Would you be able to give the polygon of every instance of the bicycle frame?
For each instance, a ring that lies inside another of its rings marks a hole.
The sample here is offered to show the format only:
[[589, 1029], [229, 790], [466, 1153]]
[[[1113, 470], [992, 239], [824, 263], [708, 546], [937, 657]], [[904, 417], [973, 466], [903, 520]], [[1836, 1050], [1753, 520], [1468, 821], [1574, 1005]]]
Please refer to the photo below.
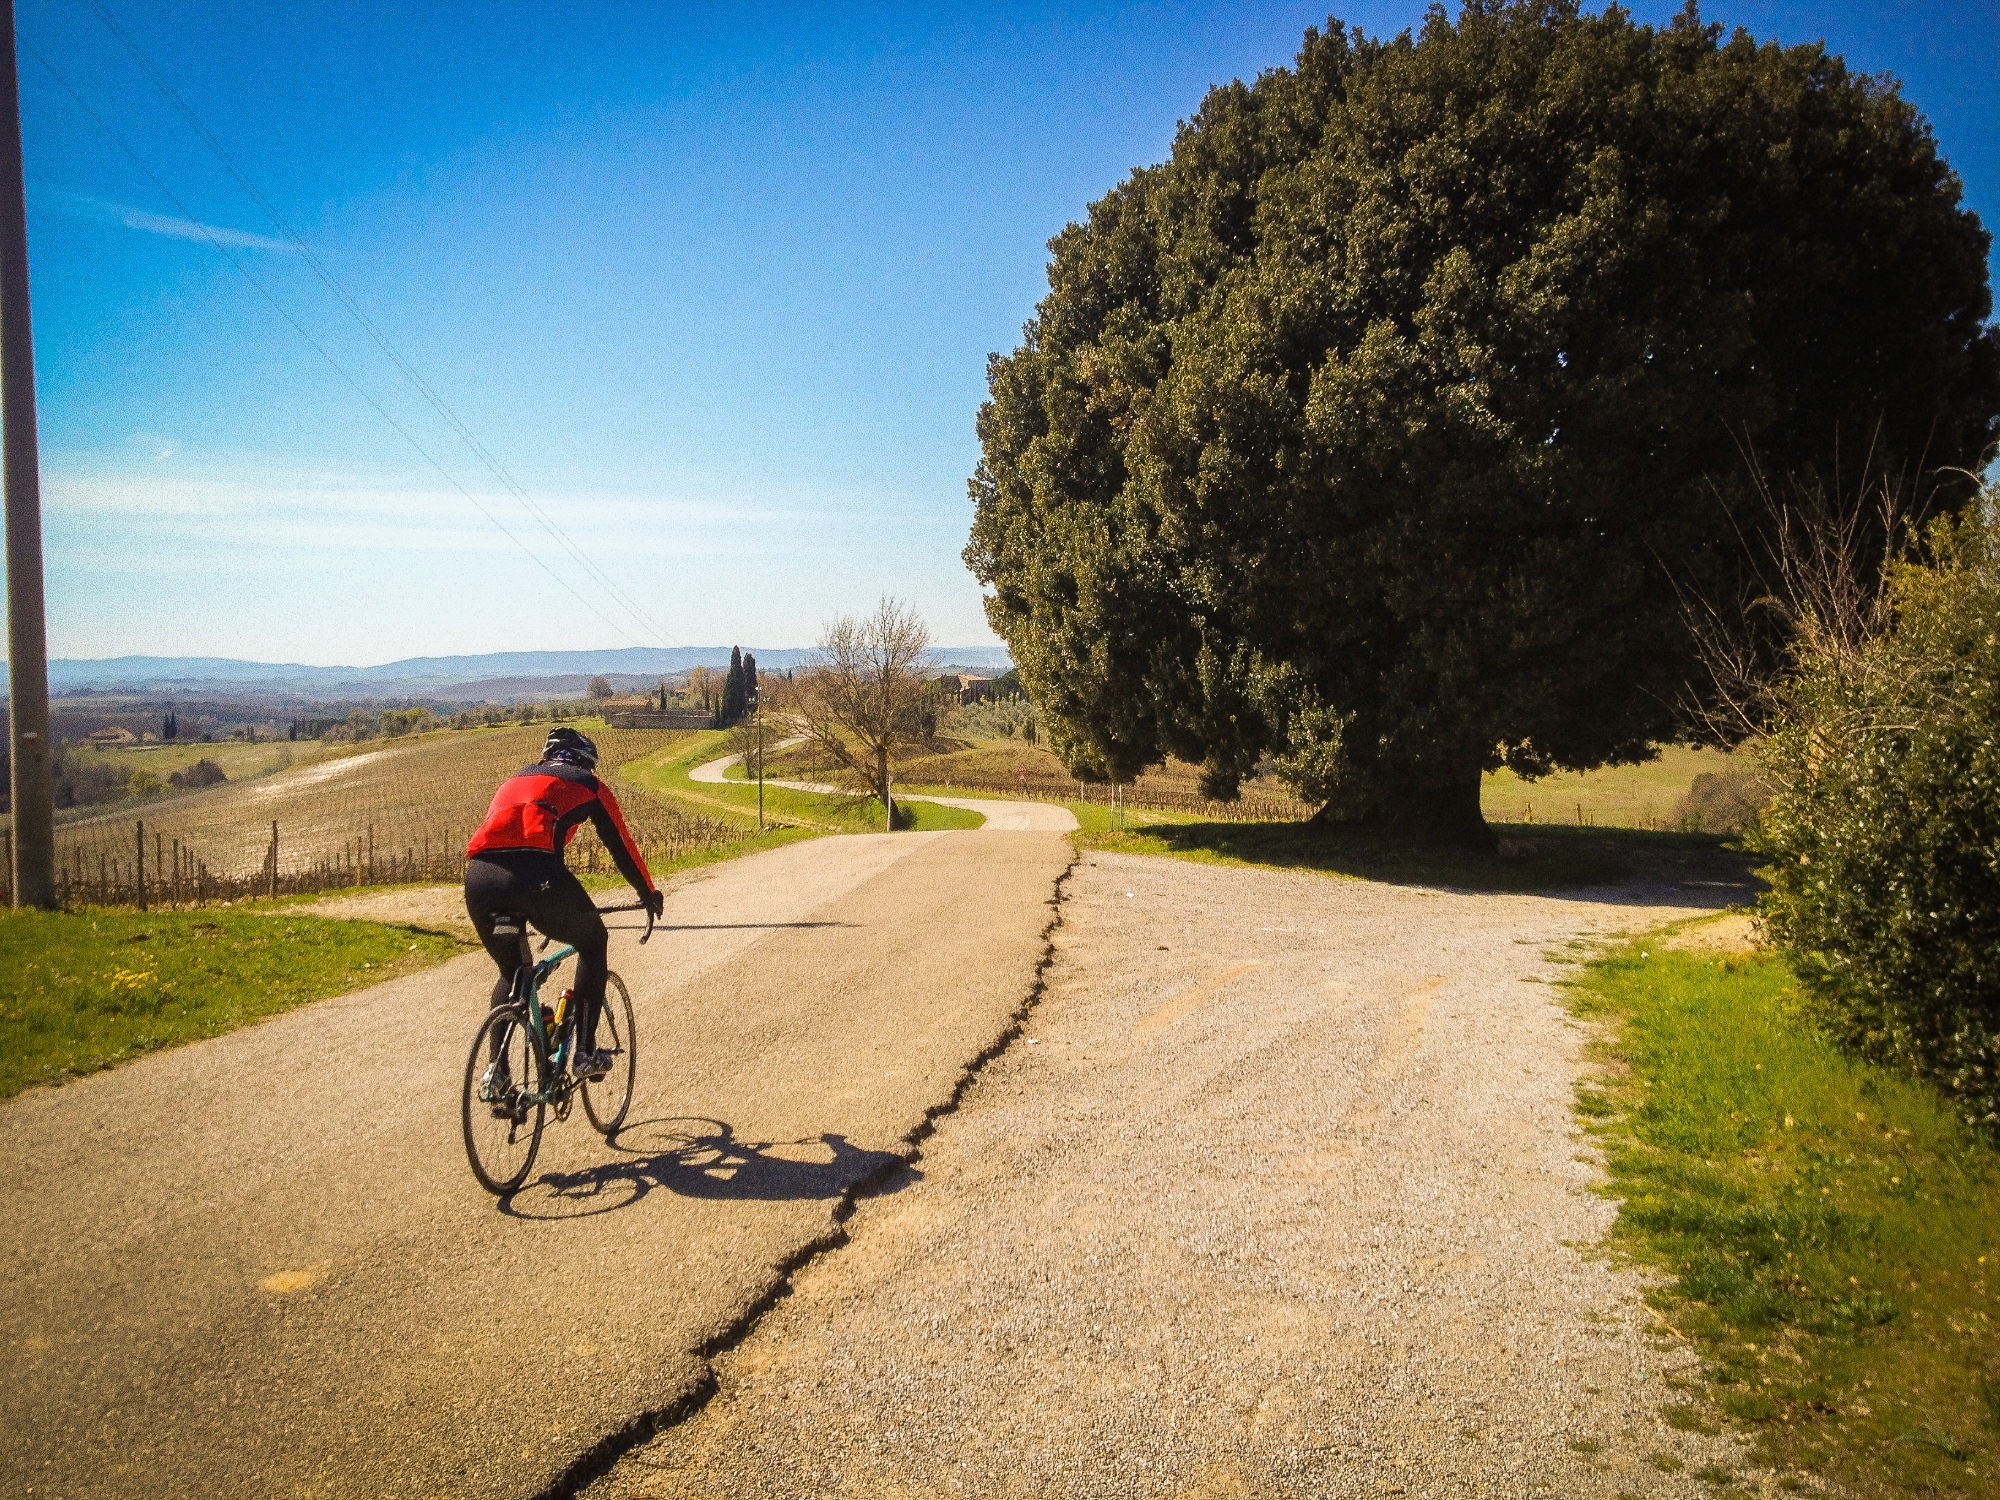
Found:
[[[555, 970], [576, 951], [572, 946], [566, 946], [531, 965], [524, 965], [517, 973], [525, 973], [525, 980], [517, 979], [517, 986], [526, 991], [520, 998], [527, 1012], [530, 1027], [540, 1044], [541, 1053], [548, 1061], [548, 1075], [560, 1080], [565, 1079], [564, 1066], [568, 1060], [564, 1053], [569, 1043], [565, 1041], [559, 1049], [551, 1030], [551, 1011], [540, 1002], [539, 993], [541, 987]], [[556, 1088], [531, 1096], [540, 1102], [553, 1103], [566, 1090], [559, 1081]]]
[[[553, 1078], [556, 1085], [526, 1096], [536, 1103], [560, 1105], [574, 1086], [566, 1071], [568, 1040], [558, 1047], [552, 1034], [549, 1009], [540, 1002], [539, 990], [553, 972], [577, 951], [567, 945], [541, 959], [534, 961], [527, 928], [523, 923], [521, 934], [523, 961], [516, 969], [516, 1003], [524, 1005], [531, 1031], [540, 1044], [540, 1055], [548, 1061], [544, 1079]], [[645, 902], [631, 905], [597, 908], [605, 914], [642, 910], [647, 912], [646, 930], [639, 940], [642, 946], [650, 939], [656, 918]]]

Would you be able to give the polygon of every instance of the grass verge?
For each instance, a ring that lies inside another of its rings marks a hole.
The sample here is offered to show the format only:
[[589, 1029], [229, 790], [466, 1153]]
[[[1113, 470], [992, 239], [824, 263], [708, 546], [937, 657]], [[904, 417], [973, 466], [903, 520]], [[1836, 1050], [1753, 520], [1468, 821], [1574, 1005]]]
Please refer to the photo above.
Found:
[[119, 909], [83, 908], [65, 912], [0, 910], [0, 1098], [31, 1084], [99, 1069], [149, 1051], [213, 1035], [302, 1004], [425, 968], [462, 950], [451, 936], [411, 927], [237, 910], [143, 913]]
[[[717, 811], [755, 819], [759, 792], [754, 781], [727, 779], [720, 783], [696, 783], [689, 774], [694, 768], [731, 752], [731, 734], [721, 731], [704, 731], [655, 755], [621, 765], [616, 773], [653, 793], [690, 803], [713, 816]], [[763, 791], [766, 820], [775, 819], [824, 833], [863, 833], [881, 831], [883, 818], [880, 800], [857, 800], [841, 796], [797, 791], [767, 783]], [[919, 831], [978, 827], [984, 821], [976, 812], [911, 801], [915, 822], [910, 826]]]
[[1651, 1296], [1654, 1308], [1704, 1354], [1704, 1373], [1665, 1413], [1676, 1425], [1730, 1419], [1756, 1433], [1759, 1459], [1781, 1468], [1819, 1470], [1854, 1494], [2000, 1495], [2000, 1346], [1991, 1287], [2000, 1266], [2000, 1153], [1968, 1132], [1933, 1091], [1843, 1055], [1794, 1011], [1792, 976], [1779, 956], [1667, 951], [1658, 934], [1590, 963], [1569, 989], [1577, 1011], [1606, 1023], [1602, 1075], [1579, 1091], [1577, 1109], [1607, 1150], [1612, 1192], [1622, 1200], [1614, 1243], [1671, 1279]]
[[[691, 810], [714, 816], [721, 814], [754, 821], [758, 805], [755, 785], [738, 783], [695, 783], [689, 775], [692, 769], [730, 752], [730, 735], [724, 731], [702, 731], [660, 752], [619, 766], [617, 774], [652, 793], [690, 806]], [[816, 832], [839, 832], [818, 806], [826, 799], [767, 785], [764, 804], [767, 820], [781, 821]]]

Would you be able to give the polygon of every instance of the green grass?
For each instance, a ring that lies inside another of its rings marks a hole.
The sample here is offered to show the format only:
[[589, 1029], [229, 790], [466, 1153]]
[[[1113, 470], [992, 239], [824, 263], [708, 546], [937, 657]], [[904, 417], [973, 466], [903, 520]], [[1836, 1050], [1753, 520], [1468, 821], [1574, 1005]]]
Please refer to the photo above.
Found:
[[[879, 797], [860, 799], [797, 792], [789, 788], [773, 787], [767, 779], [765, 790], [767, 811], [774, 790], [807, 805], [817, 805], [814, 815], [842, 832], [883, 832], [883, 808]], [[927, 789], [934, 795], [974, 796], [978, 793], [955, 793], [898, 784], [894, 787], [897, 804], [911, 820], [903, 825], [900, 831], [936, 831], [982, 827], [983, 815], [966, 809], [940, 805], [920, 800]], [[740, 764], [728, 768], [724, 773], [730, 785], [749, 787], [754, 794], [756, 783]], [[793, 779], [803, 779], [792, 773], [785, 773]], [[774, 766], [768, 774], [779, 775]]]
[[67, 912], [0, 910], [0, 1098], [31, 1084], [95, 1070], [151, 1050], [217, 1034], [295, 1006], [423, 968], [454, 955], [462, 946], [450, 936], [416, 928], [318, 918], [282, 911], [218, 910], [145, 914], [121, 909], [85, 908]]
[[1525, 781], [1506, 769], [1486, 774], [1482, 786], [1481, 806], [1489, 822], [1576, 826], [1579, 819], [1592, 827], [1662, 828], [1675, 826], [1677, 806], [1699, 774], [1724, 771], [1744, 765], [1749, 757], [1714, 749], [1662, 746], [1655, 760], [1605, 767], [1595, 771], [1558, 773], [1535, 781]]
[[[729, 734], [724, 731], [699, 731], [653, 754], [623, 763], [617, 768], [615, 779], [630, 782], [693, 813], [754, 824], [757, 811], [755, 788], [750, 788], [747, 797], [739, 787], [692, 782], [688, 771], [729, 751]], [[802, 795], [768, 787], [765, 805], [768, 820], [788, 822], [815, 832], [833, 831], [821, 820], [807, 815]]]
[[131, 770], [146, 769], [164, 781], [170, 772], [183, 769], [204, 758], [216, 762], [231, 781], [255, 778], [275, 770], [317, 759], [325, 750], [318, 742], [267, 741], [256, 743], [228, 741], [206, 743], [177, 741], [150, 745], [112, 748], [73, 745], [69, 751], [83, 763], [98, 762]]
[[[910, 827], [917, 831], [936, 831], [982, 827], [985, 821], [983, 814], [967, 809], [913, 799], [897, 804], [908, 809], [913, 818]], [[878, 800], [870, 799], [862, 805], [859, 821], [864, 827], [880, 830], [882, 807]]]
[[1579, 1092], [1578, 1112], [1607, 1148], [1612, 1190], [1622, 1201], [1614, 1242], [1672, 1279], [1651, 1300], [1671, 1328], [1694, 1340], [1704, 1359], [1703, 1382], [1667, 1420], [1708, 1426], [1725, 1417], [1756, 1433], [1759, 1459], [1780, 1467], [1818, 1469], [1857, 1494], [2000, 1495], [2000, 1348], [1993, 1288], [2000, 1258], [2000, 1161], [1933, 1091], [1841, 1054], [1794, 1011], [1792, 978], [1781, 958], [1665, 951], [1658, 934], [1591, 963], [1570, 989], [1578, 1011], [1606, 1022], [1605, 1073]]
[[[755, 819], [759, 795], [754, 781], [729, 780], [720, 784], [692, 782], [688, 773], [693, 768], [731, 752], [729, 731], [703, 731], [657, 754], [621, 765], [618, 774], [654, 794], [679, 800], [714, 817], [718, 812]], [[766, 818], [784, 820], [819, 832], [858, 833], [882, 831], [883, 814], [880, 802], [798, 791], [768, 784], [763, 788]], [[971, 811], [912, 801], [916, 831], [979, 827], [984, 819]]]

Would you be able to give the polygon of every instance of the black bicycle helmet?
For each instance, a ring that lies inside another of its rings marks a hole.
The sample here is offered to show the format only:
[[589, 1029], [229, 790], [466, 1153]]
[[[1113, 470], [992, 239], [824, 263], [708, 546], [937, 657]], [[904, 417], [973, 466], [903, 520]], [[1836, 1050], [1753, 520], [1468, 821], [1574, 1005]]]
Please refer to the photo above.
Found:
[[549, 732], [544, 744], [541, 760], [571, 765], [586, 770], [594, 770], [599, 758], [597, 747], [591, 739], [577, 730], [566, 726], [557, 726]]

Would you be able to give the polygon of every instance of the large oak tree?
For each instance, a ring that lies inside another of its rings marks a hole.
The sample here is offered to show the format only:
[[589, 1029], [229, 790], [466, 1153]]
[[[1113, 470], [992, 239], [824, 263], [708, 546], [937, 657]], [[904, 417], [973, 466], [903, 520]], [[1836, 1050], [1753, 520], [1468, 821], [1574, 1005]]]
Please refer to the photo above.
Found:
[[2000, 341], [1988, 326], [1987, 239], [1922, 119], [1889, 83], [1856, 75], [1817, 46], [1783, 48], [1703, 23], [1692, 6], [1666, 30], [1566, 3], [1486, 3], [1389, 41], [1310, 30], [1294, 67], [1212, 90], [1162, 166], [1136, 171], [1051, 243], [1050, 289], [1016, 352], [991, 359], [968, 560], [1059, 749], [1077, 766], [1126, 777], [1168, 752], [1200, 763], [1221, 796], [1266, 752], [1329, 815], [1478, 840], [1480, 773], [1504, 762], [1529, 775], [1635, 758], [1674, 733], [1693, 660], [1679, 590], [1728, 596], [1756, 544], [1749, 461], [1795, 476], [1871, 460], [1897, 474], [1975, 465], [1994, 439], [2000, 404]]

